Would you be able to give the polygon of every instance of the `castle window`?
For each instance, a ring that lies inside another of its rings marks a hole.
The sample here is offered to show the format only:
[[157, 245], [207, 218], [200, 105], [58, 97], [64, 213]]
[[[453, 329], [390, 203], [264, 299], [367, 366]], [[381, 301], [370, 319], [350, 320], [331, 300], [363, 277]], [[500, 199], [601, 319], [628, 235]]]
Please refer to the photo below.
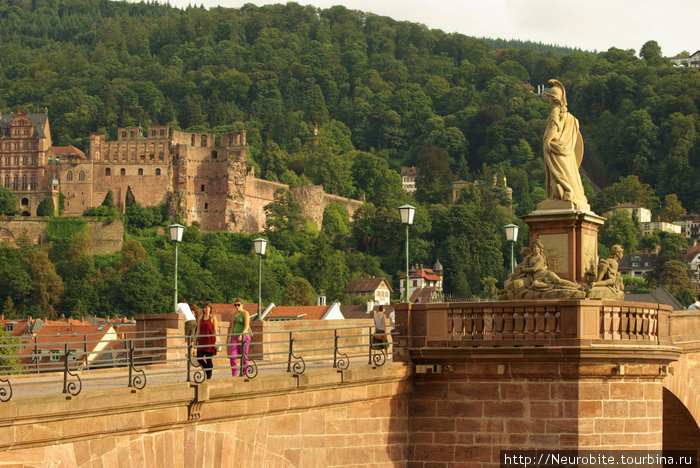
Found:
[[18, 190], [19, 188], [19, 180], [18, 176], [14, 176], [13, 179], [13, 190]]
[[218, 155], [217, 151], [212, 151], [211, 154], [212, 159], [217, 159]]
[[157, 168], [155, 172], [155, 175], [161, 175], [161, 169], [159, 168]]
[[142, 161], [145, 161], [145, 156], [146, 155], [142, 154], [141, 153], [140, 158]]
[[154, 137], [156, 136], [156, 131], [154, 130], [151, 131], [151, 136]]
[[195, 134], [192, 134], [191, 137], [191, 146], [195, 146], [195, 142], [196, 142], [195, 138]]
[[164, 153], [162, 152], [160, 153], [159, 154], [159, 159], [162, 160], [164, 159]]
[[160, 132], [160, 136], [164, 136], [165, 134], [165, 133], [164, 129], [161, 129]]
[[154, 153], [150, 153], [149, 155], [149, 159], [152, 160], [156, 159], [155, 158], [155, 154]]
[[129, 134], [130, 134], [130, 138], [134, 138], [135, 134], [135, 132], [134, 131], [130, 131]]
[[9, 175], [5, 175], [5, 181], [4, 183], [5, 187], [9, 188], [10, 186], [10, 179]]
[[206, 135], [202, 135], [200, 140], [200, 144], [202, 147], [206, 147], [207, 145], [207, 137]]
[[73, 175], [72, 171], [68, 171], [66, 174], [66, 181], [72, 181], [73, 179]]
[[36, 182], [36, 175], [32, 175], [30, 181], [31, 179], [30, 187], [30, 191], [33, 187], [34, 190], [36, 190], [37, 183]]
[[31, 163], [32, 165], [36, 165], [37, 163], [37, 156], [32, 156], [31, 159]]
[[20, 204], [21, 202], [21, 206], [27, 206], [29, 205], [29, 201], [28, 198], [24, 197], [26, 198], [22, 198]]
[[106, 168], [105, 171], [105, 176], [110, 176], [111, 174], [111, 170], [110, 168]]
[[140, 168], [138, 170], [138, 175], [142, 176], [143, 174], [143, 170], [144, 169]]
[[27, 190], [28, 184], [27, 180], [27, 176], [25, 175], [23, 175], [22, 178], [22, 190]]
[[126, 132], [124, 131], [122, 131], [122, 138], [126, 138]]
[[120, 174], [121, 176], [125, 176], [125, 169], [123, 168], [120, 169]]
[[84, 171], [81, 170], [79, 173], [79, 181], [84, 181], [85, 179], [85, 175]]
[[205, 186], [203, 183], [201, 186], [201, 192], [204, 192], [205, 190]]
[[205, 202], [204, 207], [205, 210], [208, 209], [208, 203], [206, 203]]

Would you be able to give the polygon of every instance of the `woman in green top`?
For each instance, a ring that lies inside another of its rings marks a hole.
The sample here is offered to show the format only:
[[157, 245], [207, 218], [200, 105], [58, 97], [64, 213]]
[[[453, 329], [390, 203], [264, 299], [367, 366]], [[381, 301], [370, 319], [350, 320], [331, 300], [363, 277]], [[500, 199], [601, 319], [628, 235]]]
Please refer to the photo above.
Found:
[[234, 300], [234, 310], [229, 331], [230, 336], [228, 352], [229, 350], [230, 363], [232, 370], [232, 374], [235, 378], [239, 373], [239, 368], [237, 360], [238, 355], [242, 355], [242, 362], [240, 368], [240, 372], [241, 376], [245, 376], [245, 368], [248, 364], [248, 358], [249, 346], [251, 341], [250, 318], [249, 314], [242, 306], [240, 299]]

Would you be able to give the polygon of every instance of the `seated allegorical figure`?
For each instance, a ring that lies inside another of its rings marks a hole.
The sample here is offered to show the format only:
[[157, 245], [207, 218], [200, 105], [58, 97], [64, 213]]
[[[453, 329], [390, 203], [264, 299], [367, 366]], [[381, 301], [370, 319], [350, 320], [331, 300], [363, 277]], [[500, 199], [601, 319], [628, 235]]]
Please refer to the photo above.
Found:
[[520, 294], [524, 292], [525, 281], [527, 276], [522, 270], [524, 264], [526, 259], [530, 254], [530, 250], [529, 247], [523, 247], [520, 252], [522, 260], [522, 262], [515, 267], [513, 271], [504, 282], [504, 289], [499, 292], [499, 299], [516, 299], [521, 298]]
[[524, 283], [525, 293], [520, 296], [526, 299], [547, 298], [585, 298], [585, 290], [578, 284], [561, 278], [555, 273], [548, 269], [546, 256], [544, 254], [544, 246], [540, 240], [536, 239], [531, 244], [531, 253], [523, 262], [522, 272], [526, 275]]
[[598, 270], [595, 281], [590, 285], [590, 289], [588, 293], [588, 298], [599, 299], [604, 298], [622, 300], [624, 299], [624, 284], [620, 273], [618, 269], [618, 263], [623, 255], [623, 249], [621, 245], [617, 244], [612, 246], [608, 259], [601, 259], [598, 265]]

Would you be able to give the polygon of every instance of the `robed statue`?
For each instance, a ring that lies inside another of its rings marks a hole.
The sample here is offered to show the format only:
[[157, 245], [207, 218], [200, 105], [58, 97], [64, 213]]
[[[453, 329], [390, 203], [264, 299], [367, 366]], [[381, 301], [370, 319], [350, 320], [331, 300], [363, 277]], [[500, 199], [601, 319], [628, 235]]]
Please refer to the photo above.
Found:
[[543, 147], [546, 175], [546, 200], [558, 200], [570, 202], [575, 209], [589, 210], [590, 208], [585, 195], [579, 171], [583, 155], [583, 141], [579, 128], [579, 122], [573, 115], [568, 112], [566, 94], [564, 87], [558, 80], [551, 79], [543, 94], [547, 97], [552, 107], [547, 123], [543, 139]]

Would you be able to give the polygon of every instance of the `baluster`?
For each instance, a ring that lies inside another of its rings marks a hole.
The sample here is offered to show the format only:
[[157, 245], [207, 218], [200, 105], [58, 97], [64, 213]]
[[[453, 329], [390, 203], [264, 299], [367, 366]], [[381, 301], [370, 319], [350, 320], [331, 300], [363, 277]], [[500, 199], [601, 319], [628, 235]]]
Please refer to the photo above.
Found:
[[561, 313], [557, 310], [554, 315], [554, 321], [555, 329], [554, 327], [555, 337], [559, 338], [561, 331], [560, 325], [560, 321]]
[[467, 322], [466, 318], [466, 314], [463, 309], [461, 315], [461, 331], [462, 339], [465, 339], [467, 333], [466, 326]]

